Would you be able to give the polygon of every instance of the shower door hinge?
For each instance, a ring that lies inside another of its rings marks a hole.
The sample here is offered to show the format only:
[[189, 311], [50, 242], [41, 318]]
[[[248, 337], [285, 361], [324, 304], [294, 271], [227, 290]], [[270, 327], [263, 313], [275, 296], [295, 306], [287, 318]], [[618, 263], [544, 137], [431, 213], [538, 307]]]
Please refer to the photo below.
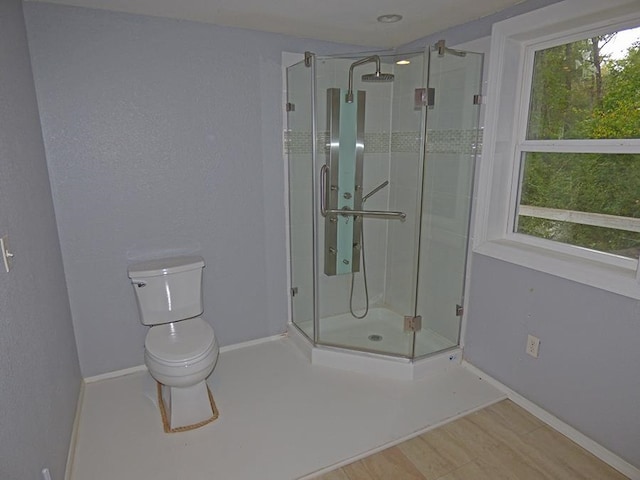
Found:
[[421, 108], [422, 106], [433, 107], [435, 106], [435, 88], [430, 87], [428, 88], [416, 88], [414, 91], [414, 104], [415, 108]]
[[456, 316], [460, 317], [463, 316], [464, 312], [464, 309], [462, 305], [458, 304], [456, 304], [455, 312]]
[[291, 291], [291, 296], [294, 297], [298, 294], [298, 287], [293, 287], [289, 290]]
[[422, 316], [404, 316], [404, 332], [417, 332], [421, 330], [422, 326]]
[[314, 55], [313, 53], [309, 51], [305, 51], [304, 54], [304, 63], [306, 67], [311, 67], [312, 63], [312, 59]]
[[285, 106], [286, 113], [287, 112], [291, 112], [295, 111], [295, 104], [290, 102], [287, 102]]
[[479, 105], [483, 104], [484, 99], [482, 94], [475, 94], [473, 97], [473, 104], [475, 105]]

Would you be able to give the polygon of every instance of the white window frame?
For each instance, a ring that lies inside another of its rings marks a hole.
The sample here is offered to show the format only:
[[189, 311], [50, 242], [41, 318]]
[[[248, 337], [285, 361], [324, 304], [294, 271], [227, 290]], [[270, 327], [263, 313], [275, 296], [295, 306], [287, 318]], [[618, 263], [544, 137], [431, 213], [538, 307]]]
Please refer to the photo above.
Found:
[[491, 43], [484, 142], [479, 172], [473, 246], [474, 252], [565, 278], [640, 300], [640, 261], [513, 232], [519, 193], [521, 152], [542, 151], [590, 153], [640, 153], [640, 140], [562, 140], [526, 141], [529, 101], [535, 51], [634, 26], [640, 25], [640, 2], [625, 0], [566, 0], [541, 9], [497, 23], [493, 27]]

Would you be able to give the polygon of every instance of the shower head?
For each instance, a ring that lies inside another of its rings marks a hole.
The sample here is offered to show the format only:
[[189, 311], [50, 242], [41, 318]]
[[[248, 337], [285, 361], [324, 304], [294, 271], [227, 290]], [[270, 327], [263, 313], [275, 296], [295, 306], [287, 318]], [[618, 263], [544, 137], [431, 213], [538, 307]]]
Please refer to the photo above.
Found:
[[361, 76], [362, 81], [367, 82], [392, 82], [395, 78], [394, 74], [388, 73], [383, 73], [379, 71], [371, 74], [365, 74]]
[[381, 73], [381, 63], [379, 55], [374, 55], [355, 61], [357, 62], [352, 63], [349, 69], [349, 73], [348, 90], [345, 99], [347, 103], [353, 103], [353, 71], [356, 66], [374, 62], [376, 63], [376, 71], [372, 74], [366, 74], [362, 76], [362, 80], [366, 82], [388, 82], [393, 81], [395, 75], [388, 73]]

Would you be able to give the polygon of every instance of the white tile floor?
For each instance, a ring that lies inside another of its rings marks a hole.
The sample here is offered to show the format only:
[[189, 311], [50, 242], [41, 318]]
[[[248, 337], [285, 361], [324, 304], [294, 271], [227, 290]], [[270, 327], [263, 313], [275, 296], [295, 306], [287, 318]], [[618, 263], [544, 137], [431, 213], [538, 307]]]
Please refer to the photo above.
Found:
[[471, 410], [477, 409], [503, 398], [503, 394], [462, 367], [418, 381], [392, 380], [311, 365], [288, 338], [281, 339], [223, 353], [210, 382], [221, 417], [213, 423], [191, 432], [168, 434], [163, 433], [159, 412], [144, 393], [151, 384], [147, 372], [87, 384], [80, 421], [72, 480], [214, 480], [280, 480], [297, 479], [353, 458]]

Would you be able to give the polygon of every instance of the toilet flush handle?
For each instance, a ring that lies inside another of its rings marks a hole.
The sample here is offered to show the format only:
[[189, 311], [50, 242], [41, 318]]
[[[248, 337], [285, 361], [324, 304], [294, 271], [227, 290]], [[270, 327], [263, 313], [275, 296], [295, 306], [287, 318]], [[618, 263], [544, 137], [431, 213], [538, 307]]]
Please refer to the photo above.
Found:
[[142, 282], [135, 282], [135, 285], [139, 288], [145, 287], [146, 285], [146, 283]]

